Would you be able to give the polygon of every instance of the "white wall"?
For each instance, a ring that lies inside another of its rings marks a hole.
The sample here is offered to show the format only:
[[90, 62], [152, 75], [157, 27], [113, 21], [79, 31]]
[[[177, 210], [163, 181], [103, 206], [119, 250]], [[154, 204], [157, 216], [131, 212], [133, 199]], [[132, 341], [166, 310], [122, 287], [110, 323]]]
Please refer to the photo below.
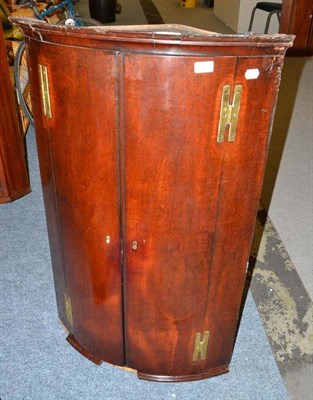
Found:
[[215, 15], [234, 31], [237, 32], [238, 22], [239, 18], [240, 2], [242, 0], [215, 0], [214, 3], [214, 7], [213, 11]]
[[[214, 5], [214, 14], [233, 30], [238, 33], [244, 33], [248, 31], [249, 23], [253, 7], [257, 4], [257, 0], [215, 0]], [[266, 20], [268, 13], [257, 9], [255, 16], [254, 22], [252, 30], [255, 33], [263, 33], [265, 28]], [[271, 21], [269, 33], [277, 33], [279, 28], [278, 21], [276, 15], [273, 15]], [[273, 2], [282, 3], [282, 0], [276, 0]]]

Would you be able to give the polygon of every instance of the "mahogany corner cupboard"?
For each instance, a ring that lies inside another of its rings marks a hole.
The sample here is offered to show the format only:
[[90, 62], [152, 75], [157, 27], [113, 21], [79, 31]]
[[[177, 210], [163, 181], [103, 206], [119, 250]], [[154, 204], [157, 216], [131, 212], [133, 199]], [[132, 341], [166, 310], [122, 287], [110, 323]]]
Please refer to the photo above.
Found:
[[201, 379], [227, 372], [233, 348], [249, 253], [284, 55], [293, 40], [293, 36], [225, 36], [178, 25], [75, 28], [51, 25], [19, 18], [18, 23], [26, 36], [39, 159], [51, 250], [59, 317], [69, 332], [69, 341], [83, 354], [96, 362], [104, 361], [136, 370], [140, 378], [159, 381], [183, 381]]

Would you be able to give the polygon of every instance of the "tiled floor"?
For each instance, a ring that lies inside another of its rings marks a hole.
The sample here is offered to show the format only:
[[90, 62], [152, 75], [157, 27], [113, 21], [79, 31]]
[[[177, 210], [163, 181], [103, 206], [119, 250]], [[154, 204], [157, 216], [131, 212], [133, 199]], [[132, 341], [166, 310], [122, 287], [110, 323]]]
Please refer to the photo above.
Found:
[[[251, 281], [251, 290], [269, 339], [281, 373], [292, 400], [308, 400], [312, 398], [313, 388], [312, 380], [313, 372], [313, 303], [304, 287], [311, 287], [312, 282], [308, 281], [303, 284], [292, 261], [271, 220], [266, 217], [266, 213], [261, 206], [258, 218], [250, 263]], [[116, 24], [175, 23], [189, 25], [199, 28], [224, 33], [234, 33], [229, 28], [214, 16], [213, 10], [205, 6], [204, 2], [198, 0], [196, 8], [188, 9], [180, 8], [178, 0], [118, 0], [122, 7], [122, 14], [117, 16]], [[277, 109], [278, 119], [274, 128], [274, 138], [270, 154], [270, 166], [277, 165], [266, 174], [264, 197], [265, 205], [269, 207], [269, 199], [273, 192], [286, 137], [275, 135], [275, 129], [280, 130], [285, 126], [287, 132], [290, 123], [284, 124], [284, 120], [290, 120], [292, 111], [292, 105], [301, 90], [297, 87], [290, 91], [290, 87], [282, 81], [282, 88], [286, 92], [285, 96], [281, 95]], [[291, 82], [293, 73], [297, 72], [303, 61], [287, 60], [285, 64], [293, 66], [288, 75]], [[86, 0], [81, 0], [78, 7], [83, 15], [88, 13]], [[274, 204], [270, 209], [270, 214], [277, 215], [277, 207], [274, 197]], [[310, 245], [310, 232], [304, 241], [306, 248]], [[309, 269], [303, 271], [302, 280], [307, 276], [309, 281], [311, 275], [305, 275]], [[290, 234], [283, 232], [284, 235], [292, 246], [292, 239], [289, 241]], [[280, 202], [279, 207], [284, 207], [283, 198], [278, 195]], [[279, 183], [288, 181], [288, 175], [284, 179], [278, 178]], [[282, 192], [288, 192], [291, 188], [285, 186]], [[298, 258], [308, 263], [311, 258]], [[280, 226], [288, 228], [288, 224], [281, 222]], [[302, 229], [293, 222], [296, 231]], [[310, 174], [310, 169], [306, 173], [307, 180]], [[289, 100], [289, 109], [286, 105], [286, 99]], [[307, 229], [311, 229], [311, 224], [307, 223]], [[302, 101], [309, 101], [308, 95]], [[292, 128], [297, 124], [294, 120]], [[307, 199], [306, 204], [311, 202]]]
[[260, 206], [255, 232], [251, 255], [251, 260], [250, 264], [252, 276], [250, 288], [255, 302], [257, 306], [280, 371], [288, 392], [292, 400], [312, 400], [313, 386], [312, 380], [313, 372], [313, 304], [293, 264], [281, 239], [270, 218], [266, 218], [266, 211]]

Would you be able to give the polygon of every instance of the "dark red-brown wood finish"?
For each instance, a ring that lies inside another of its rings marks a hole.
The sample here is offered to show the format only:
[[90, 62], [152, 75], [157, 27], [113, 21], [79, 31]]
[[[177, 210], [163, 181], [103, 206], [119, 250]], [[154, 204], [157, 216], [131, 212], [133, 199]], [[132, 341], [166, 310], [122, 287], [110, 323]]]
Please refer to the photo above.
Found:
[[8, 62], [6, 54], [2, 25], [0, 20], [0, 203], [4, 203], [12, 201], [30, 192], [30, 187], [22, 135], [21, 123], [14, 96], [13, 87], [11, 82]]
[[288, 51], [288, 55], [302, 56], [300, 55], [308, 56], [313, 54], [313, 0], [283, 0], [282, 15], [279, 29], [281, 33], [294, 34], [296, 35], [293, 47]]
[[[230, 36], [216, 35], [186, 27], [168, 25], [149, 27], [71, 29], [18, 20], [27, 38], [37, 138], [60, 319], [71, 333], [69, 340], [82, 353], [97, 361], [102, 360], [136, 369], [140, 378], [163, 381], [182, 381], [200, 379], [227, 372], [233, 348], [249, 253], [284, 54], [293, 39], [289, 36]], [[243, 87], [235, 141], [228, 141], [227, 128], [224, 141], [217, 140], [223, 88], [228, 84], [232, 99], [238, 87]], [[39, 63], [47, 68], [52, 117], [44, 116], [40, 89]]]

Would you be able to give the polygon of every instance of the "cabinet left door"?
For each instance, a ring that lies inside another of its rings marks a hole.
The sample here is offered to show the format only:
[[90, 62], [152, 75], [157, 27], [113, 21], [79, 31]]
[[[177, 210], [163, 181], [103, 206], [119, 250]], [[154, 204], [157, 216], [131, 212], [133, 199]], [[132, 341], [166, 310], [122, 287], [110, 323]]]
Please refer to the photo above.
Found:
[[31, 41], [28, 45], [32, 56], [30, 60], [32, 90], [38, 96], [33, 95], [34, 112], [42, 182], [45, 202], [59, 316], [61, 320], [83, 349], [102, 360], [116, 364], [123, 364], [123, 342], [120, 255], [119, 204], [117, 117], [117, 55], [111, 52]]

